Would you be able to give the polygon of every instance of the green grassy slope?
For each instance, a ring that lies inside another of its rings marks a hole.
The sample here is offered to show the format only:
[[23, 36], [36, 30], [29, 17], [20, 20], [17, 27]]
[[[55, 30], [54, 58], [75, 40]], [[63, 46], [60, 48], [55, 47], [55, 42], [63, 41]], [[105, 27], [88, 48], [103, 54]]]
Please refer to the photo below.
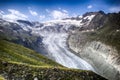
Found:
[[2, 75], [5, 79], [10, 80], [14, 79], [15, 80], [34, 80], [36, 77], [39, 80], [105, 80], [105, 79], [94, 73], [90, 71], [81, 70], [69, 69], [64, 67], [59, 64], [58, 64], [51, 60], [41, 55], [40, 54], [33, 51], [20, 45], [15, 44], [4, 40], [0, 40], [0, 75]]
[[31, 65], [35, 65], [38, 66], [36, 65], [41, 66], [62, 66], [58, 64], [51, 60], [46, 58], [46, 57], [43, 56], [38, 53], [37, 53], [34, 51], [24, 47], [20, 45], [17, 45], [13, 43], [7, 42], [9, 41], [1, 40], [0, 43], [0, 58], [1, 56], [0, 60], [1, 59], [8, 62], [14, 63], [18, 62], [16, 63], [22, 63]]
[[0, 76], [0, 80], [5, 80], [1, 75]]

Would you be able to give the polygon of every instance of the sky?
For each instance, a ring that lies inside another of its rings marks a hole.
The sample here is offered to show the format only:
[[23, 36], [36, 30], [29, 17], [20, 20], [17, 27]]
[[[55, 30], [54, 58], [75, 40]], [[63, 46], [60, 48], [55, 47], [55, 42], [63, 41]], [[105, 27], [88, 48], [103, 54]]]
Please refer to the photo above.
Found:
[[119, 12], [120, 10], [120, 0], [0, 0], [0, 17], [5, 18], [3, 19], [12, 20], [10, 21], [20, 19], [24, 20], [37, 21], [44, 21], [60, 19], [68, 17], [76, 16], [81, 15], [87, 12], [92, 12], [101, 10], [105, 12], [106, 13]]

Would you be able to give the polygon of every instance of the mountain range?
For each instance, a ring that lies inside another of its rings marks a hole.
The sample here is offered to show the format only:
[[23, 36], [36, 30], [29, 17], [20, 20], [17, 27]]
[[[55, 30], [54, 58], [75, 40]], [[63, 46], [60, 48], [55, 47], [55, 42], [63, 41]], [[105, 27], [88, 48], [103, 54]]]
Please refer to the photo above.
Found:
[[[120, 34], [120, 13], [109, 13], [107, 14], [102, 11], [97, 11], [99, 12], [88, 12], [84, 14], [81, 16], [74, 17], [61, 19], [62, 20], [54, 20], [43, 22], [33, 22], [22, 20], [16, 20], [15, 22], [11, 22], [7, 20], [1, 18], [0, 21], [0, 40], [1, 65], [1, 69], [0, 74], [7, 79], [13, 79], [17, 80], [27, 78], [29, 77], [21, 77], [24, 76], [20, 74], [26, 74], [26, 76], [32, 75], [31, 79], [33, 80], [33, 77], [39, 79], [48, 80], [48, 79], [52, 80], [56, 80], [56, 76], [61, 76], [60, 79], [74, 80], [78, 79], [79, 80], [102, 80], [106, 78], [106, 79], [113, 80], [119, 80], [120, 78]], [[69, 76], [75, 76], [73, 77], [69, 77], [68, 73], [72, 75]], [[51, 78], [47, 77], [47, 78], [44, 77], [49, 75]], [[49, 65], [49, 68], [45, 67]], [[26, 72], [20, 72], [22, 70]], [[97, 75], [101, 75], [103, 77], [101, 77]], [[11, 71], [15, 71], [16, 72], [9, 72]], [[20, 70], [18, 73], [17, 70]], [[15, 70], [14, 69], [13, 67], [15, 67]], [[26, 69], [29, 68], [29, 70]], [[43, 71], [42, 73], [40, 72]], [[12, 73], [11, 75], [9, 74]], [[51, 74], [46, 74], [49, 73]], [[63, 74], [65, 75], [60, 75]]]

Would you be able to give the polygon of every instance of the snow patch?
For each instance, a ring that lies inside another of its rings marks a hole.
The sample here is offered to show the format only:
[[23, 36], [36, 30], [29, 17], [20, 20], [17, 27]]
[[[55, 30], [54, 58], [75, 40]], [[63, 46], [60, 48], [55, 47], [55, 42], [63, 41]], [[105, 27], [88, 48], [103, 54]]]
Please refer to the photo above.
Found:
[[87, 16], [82, 19], [87, 19], [88, 21], [86, 25], [90, 25], [89, 24], [91, 21], [95, 16], [96, 15], [89, 15], [91, 16]]

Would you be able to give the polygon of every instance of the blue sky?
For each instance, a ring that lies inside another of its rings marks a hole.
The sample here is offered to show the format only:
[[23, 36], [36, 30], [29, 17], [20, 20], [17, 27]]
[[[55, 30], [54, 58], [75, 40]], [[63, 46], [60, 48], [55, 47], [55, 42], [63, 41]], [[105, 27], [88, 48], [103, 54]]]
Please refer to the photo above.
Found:
[[86, 12], [97, 11], [101, 10], [107, 13], [110, 12], [116, 12], [120, 11], [120, 1], [118, 0], [0, 0], [0, 15], [5, 18], [7, 19], [11, 18], [10, 19], [14, 18], [12, 19], [25, 19], [33, 21], [44, 21], [54, 19], [60, 19], [62, 18], [74, 16], [81, 15]]

